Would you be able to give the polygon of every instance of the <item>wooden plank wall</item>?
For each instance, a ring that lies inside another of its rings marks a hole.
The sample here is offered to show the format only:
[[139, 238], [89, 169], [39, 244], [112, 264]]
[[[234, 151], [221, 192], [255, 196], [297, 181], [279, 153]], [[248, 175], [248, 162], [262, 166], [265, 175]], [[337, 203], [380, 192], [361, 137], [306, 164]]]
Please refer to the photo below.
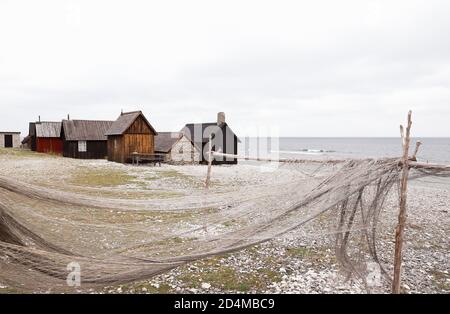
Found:
[[123, 163], [125, 162], [124, 153], [123, 137], [121, 136], [108, 136], [108, 159], [109, 161], [113, 161]]
[[82, 159], [104, 159], [108, 155], [107, 146], [107, 141], [87, 141], [87, 152], [78, 152], [78, 141], [64, 141], [64, 147], [63, 156], [66, 157]]
[[125, 133], [128, 134], [152, 134], [152, 132], [150, 128], [145, 121], [142, 116], [139, 116], [128, 129]]
[[154, 154], [154, 134], [152, 130], [141, 116], [139, 116], [122, 136], [108, 136], [108, 160], [123, 163], [130, 162], [131, 153], [136, 152], [144, 154]]
[[63, 150], [63, 143], [61, 139], [59, 138], [37, 138], [36, 143], [36, 148], [37, 152], [46, 153], [51, 153], [62, 154]]
[[125, 134], [124, 137], [125, 156], [130, 156], [133, 152], [153, 154], [154, 152], [154, 136], [151, 134]]

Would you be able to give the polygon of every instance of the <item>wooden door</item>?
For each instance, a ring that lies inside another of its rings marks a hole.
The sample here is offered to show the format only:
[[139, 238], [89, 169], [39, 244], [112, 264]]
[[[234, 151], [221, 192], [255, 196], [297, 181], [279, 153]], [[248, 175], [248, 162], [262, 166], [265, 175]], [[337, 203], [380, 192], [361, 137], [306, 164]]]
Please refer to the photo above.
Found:
[[13, 146], [13, 135], [4, 135], [4, 139], [5, 147], [8, 148], [12, 148]]

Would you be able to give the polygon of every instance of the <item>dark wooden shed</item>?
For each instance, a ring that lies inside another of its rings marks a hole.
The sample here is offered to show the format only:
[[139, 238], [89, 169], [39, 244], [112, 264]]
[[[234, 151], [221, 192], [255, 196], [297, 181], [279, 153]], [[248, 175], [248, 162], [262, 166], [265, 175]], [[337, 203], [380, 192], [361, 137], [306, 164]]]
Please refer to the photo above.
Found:
[[112, 121], [75, 120], [63, 120], [62, 123], [61, 138], [63, 141], [63, 156], [66, 157], [82, 159], [102, 159], [107, 157], [107, 140], [106, 133], [114, 122]]
[[37, 150], [36, 139], [36, 123], [34, 122], [30, 122], [29, 125], [29, 136], [29, 147], [32, 151], [36, 151]]
[[134, 112], [122, 113], [116, 121], [112, 123], [111, 127], [106, 133], [108, 140], [108, 160], [123, 163], [131, 162], [132, 153], [136, 152], [140, 154], [154, 154], [155, 150], [155, 141], [154, 137], [158, 134], [145, 117], [141, 111], [136, 111]]
[[[182, 129], [182, 133], [193, 143], [200, 152], [200, 163], [206, 163], [208, 160], [209, 142], [210, 136], [212, 139], [212, 147], [213, 151], [229, 154], [238, 155], [238, 144], [240, 141], [236, 134], [231, 129], [225, 121], [225, 114], [220, 111], [217, 122], [205, 123], [188, 124]], [[220, 157], [214, 157], [213, 164], [237, 164], [238, 162], [236, 158]]]

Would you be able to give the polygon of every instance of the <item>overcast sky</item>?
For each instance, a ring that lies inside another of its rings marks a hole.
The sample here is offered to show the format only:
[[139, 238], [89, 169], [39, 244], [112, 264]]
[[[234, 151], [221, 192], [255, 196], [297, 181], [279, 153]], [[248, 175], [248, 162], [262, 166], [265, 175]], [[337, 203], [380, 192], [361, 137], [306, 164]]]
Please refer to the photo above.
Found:
[[270, 126], [284, 136], [399, 136], [398, 125], [403, 122], [409, 109], [414, 110], [414, 134], [420, 136], [450, 136], [450, 0], [332, 1], [195, 0], [133, 1], [40, 1], [0, 0], [0, 130], [27, 131], [27, 124], [41, 115], [43, 120], [60, 120], [69, 114], [74, 119], [115, 119], [121, 111], [142, 110], [158, 131], [178, 131], [185, 123], [215, 121], [217, 111], [225, 111], [230, 125], [240, 135], [254, 135], [258, 127], [263, 134]]

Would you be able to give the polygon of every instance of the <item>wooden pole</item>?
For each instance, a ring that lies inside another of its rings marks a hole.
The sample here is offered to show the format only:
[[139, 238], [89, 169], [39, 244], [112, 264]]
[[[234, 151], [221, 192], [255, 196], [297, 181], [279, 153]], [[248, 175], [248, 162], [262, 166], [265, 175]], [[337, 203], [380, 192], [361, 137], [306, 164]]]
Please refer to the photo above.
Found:
[[407, 200], [407, 189], [409, 174], [409, 156], [410, 138], [410, 134], [412, 123], [412, 112], [410, 110], [408, 116], [408, 124], [405, 133], [402, 125], [401, 127], [401, 131], [403, 147], [403, 153], [402, 164], [403, 168], [401, 181], [400, 194], [400, 207], [398, 219], [398, 224], [396, 228], [395, 239], [394, 268], [394, 275], [392, 287], [392, 294], [400, 294], [401, 290], [401, 279], [402, 257], [403, 239], [406, 220]]
[[436, 164], [431, 163], [417, 162], [411, 161], [409, 162], [410, 168], [421, 169], [425, 169], [439, 171], [450, 171], [450, 165]]
[[206, 180], [205, 185], [206, 189], [209, 189], [210, 185], [210, 181], [212, 168], [212, 155], [213, 157], [212, 150], [212, 137], [210, 134], [209, 139], [209, 144], [208, 161], [208, 167]]
[[416, 143], [416, 147], [413, 155], [411, 158], [411, 161], [417, 161], [417, 155], [419, 151], [420, 147], [422, 144], [422, 142], [421, 141], [417, 141]]

